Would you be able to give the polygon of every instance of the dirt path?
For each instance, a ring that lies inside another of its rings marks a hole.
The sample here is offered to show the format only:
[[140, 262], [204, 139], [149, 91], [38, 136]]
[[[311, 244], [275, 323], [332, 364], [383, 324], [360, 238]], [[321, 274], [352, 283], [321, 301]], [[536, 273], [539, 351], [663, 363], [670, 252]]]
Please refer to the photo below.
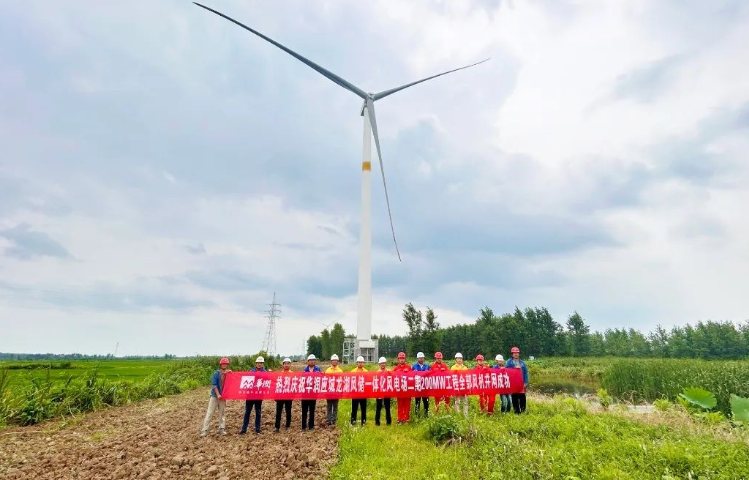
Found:
[[[312, 432], [301, 432], [300, 403], [294, 401], [292, 427], [288, 432], [273, 433], [275, 401], [263, 401], [262, 434], [237, 435], [242, 419], [244, 402], [230, 401], [227, 406], [227, 436], [216, 436], [217, 423], [214, 419], [212, 434], [205, 438], [199, 438], [199, 431], [207, 404], [208, 395], [205, 389], [181, 395], [92, 413], [67, 424], [60, 422], [49, 422], [39, 426], [0, 430], [0, 478], [27, 479], [124, 479], [134, 478], [155, 479], [167, 478], [198, 479], [294, 479], [325, 478], [328, 468], [335, 460], [338, 430], [317, 428]], [[325, 418], [325, 401], [317, 401], [316, 420]]]

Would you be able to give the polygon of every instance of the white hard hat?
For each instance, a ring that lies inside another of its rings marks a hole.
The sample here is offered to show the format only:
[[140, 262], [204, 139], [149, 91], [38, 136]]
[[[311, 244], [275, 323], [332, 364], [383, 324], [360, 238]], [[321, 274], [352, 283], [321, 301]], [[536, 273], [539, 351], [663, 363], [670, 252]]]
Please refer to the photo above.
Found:
[[255, 362], [258, 363], [264, 363], [264, 358], [261, 356], [259, 356], [257, 357]]
[[284, 358], [282, 362], [283, 363], [291, 363], [291, 362], [290, 358], [286, 357], [288, 358]]
[[462, 360], [463, 356], [460, 352], [456, 353], [455, 356], [456, 360], [457, 358], [461, 358]]
[[497, 356], [496, 354], [495, 360], [498, 361], [504, 361], [504, 357], [500, 354], [498, 354]]
[[364, 356], [358, 356], [356, 360], [358, 362], [363, 362], [365, 361], [363, 357]]
[[314, 354], [309, 354], [307, 358], [307, 360], [316, 360], [316, 358]]
[[379, 363], [387, 363], [387, 361], [385, 357], [381, 357], [380, 356], [378, 364]]
[[424, 358], [425, 356], [423, 352], [418, 352], [416, 356], [418, 360], [418, 358]]
[[339, 358], [337, 354], [333, 354], [330, 359], [331, 361], [335, 360], [339, 360]]

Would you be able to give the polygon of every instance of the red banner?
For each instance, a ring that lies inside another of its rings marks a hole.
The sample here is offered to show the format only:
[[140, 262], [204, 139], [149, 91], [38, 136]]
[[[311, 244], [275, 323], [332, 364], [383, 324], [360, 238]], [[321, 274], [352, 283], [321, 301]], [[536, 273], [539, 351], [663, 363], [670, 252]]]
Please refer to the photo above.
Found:
[[349, 372], [333, 374], [293, 372], [289, 373], [277, 372], [231, 372], [227, 374], [222, 394], [225, 399], [234, 400], [283, 400], [373, 398], [434, 397], [488, 394], [507, 394], [524, 392], [522, 373], [520, 369], [487, 369], [444, 372], [391, 372], [369, 372], [359, 373]]

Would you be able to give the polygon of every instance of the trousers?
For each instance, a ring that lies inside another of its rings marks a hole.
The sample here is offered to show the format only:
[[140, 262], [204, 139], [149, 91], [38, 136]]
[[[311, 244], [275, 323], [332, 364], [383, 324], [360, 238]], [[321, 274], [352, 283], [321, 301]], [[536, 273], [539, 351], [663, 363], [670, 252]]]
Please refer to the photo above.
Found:
[[201, 433], [207, 434], [210, 427], [210, 422], [213, 415], [218, 409], [219, 421], [218, 419], [219, 431], [225, 431], [225, 414], [226, 400], [220, 400], [216, 397], [210, 396], [209, 402], [206, 415], [202, 427]]
[[302, 430], [309, 429], [311, 430], [314, 429], [315, 423], [315, 414], [316, 400], [301, 400], [302, 408]]
[[246, 433], [252, 410], [254, 406], [255, 416], [255, 425], [254, 427], [256, 432], [260, 432], [261, 418], [261, 414], [262, 400], [246, 400], [244, 416], [241, 431]]
[[274, 426], [276, 430], [280, 429], [281, 420], [283, 411], [285, 408], [285, 428], [288, 429], [291, 423], [291, 412], [292, 400], [276, 400], [276, 407], [275, 424]]
[[365, 425], [366, 421], [367, 399], [352, 399], [352, 403], [351, 422], [352, 425], [356, 423], [357, 417], [357, 411], [360, 407], [361, 411], [361, 425]]
[[515, 414], [519, 414], [525, 412], [526, 408], [526, 393], [512, 393], [511, 396], [512, 406]]
[[415, 413], [418, 414], [421, 405], [423, 402], [425, 416], [428, 416], [429, 406], [429, 397], [416, 397], [415, 400]]
[[378, 399], [376, 401], [376, 406], [375, 425], [380, 426], [381, 412], [384, 406], [385, 412], [386, 424], [391, 426], [392, 420], [390, 408], [391, 408], [391, 398]]

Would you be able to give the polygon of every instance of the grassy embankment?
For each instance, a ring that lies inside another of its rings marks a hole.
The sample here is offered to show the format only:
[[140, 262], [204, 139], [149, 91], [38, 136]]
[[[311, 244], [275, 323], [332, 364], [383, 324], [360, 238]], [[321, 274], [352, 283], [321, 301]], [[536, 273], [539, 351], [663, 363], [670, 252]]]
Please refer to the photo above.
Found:
[[[94, 362], [15, 363], [11, 362], [0, 367], [0, 428], [10, 425], [31, 425], [53, 418], [70, 416], [106, 407], [122, 405], [146, 399], [152, 399], [180, 393], [208, 384], [212, 373], [217, 368], [218, 358], [202, 357], [197, 359], [156, 361], [148, 360], [117, 360]], [[251, 369], [255, 356], [249, 357], [232, 357], [232, 367], [238, 370]]]
[[[339, 442], [339, 461], [332, 470], [330, 478], [417, 479], [564, 479], [728, 479], [749, 478], [749, 432], [726, 424], [714, 426], [701, 424], [682, 411], [656, 412], [646, 416], [624, 412], [593, 410], [587, 403], [571, 398], [541, 398], [531, 402], [525, 415], [506, 414], [489, 417], [474, 413], [478, 407], [474, 400], [470, 420], [435, 418], [406, 425], [374, 427], [373, 423], [374, 411], [370, 410], [368, 425], [363, 428], [350, 428], [344, 420], [350, 409], [349, 402], [342, 403], [339, 423], [344, 431]], [[460, 439], [447, 443], [435, 442], [434, 433], [456, 431]]]
[[[567, 397], [535, 396], [529, 403], [528, 413], [520, 416], [510, 414], [487, 417], [476, 413], [479, 405], [472, 399], [470, 421], [458, 419], [419, 421], [405, 426], [373, 427], [374, 405], [369, 403], [369, 425], [363, 428], [349, 428], [345, 421], [350, 410], [350, 402], [342, 403], [339, 423], [345, 431], [340, 440], [339, 462], [332, 470], [331, 479], [362, 477], [381, 479], [393, 478], [426, 479], [552, 479], [728, 479], [749, 478], [749, 426], [733, 426], [729, 423], [711, 424], [692, 416], [677, 404], [665, 412], [635, 413], [617, 409], [606, 411], [587, 402]], [[685, 387], [698, 386], [715, 392], [721, 409], [731, 393], [749, 397], [749, 362], [707, 362], [683, 360], [592, 358], [585, 359], [552, 358], [528, 362], [532, 384], [536, 381], [576, 382], [595, 388], [602, 385], [622, 400], [630, 402], [651, 401], [663, 398], [673, 401]], [[457, 434], [447, 443], [434, 440], [434, 432]]]

